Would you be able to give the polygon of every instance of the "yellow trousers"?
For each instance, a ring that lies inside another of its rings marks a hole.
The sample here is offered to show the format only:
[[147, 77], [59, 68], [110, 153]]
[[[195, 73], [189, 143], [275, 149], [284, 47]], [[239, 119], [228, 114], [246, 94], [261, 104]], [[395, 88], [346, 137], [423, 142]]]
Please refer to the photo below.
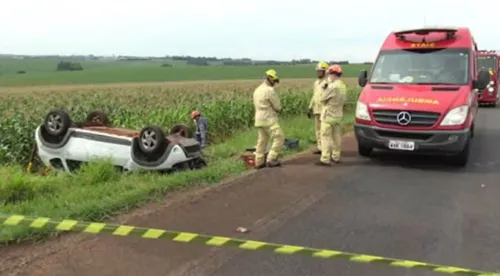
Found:
[[341, 120], [330, 123], [321, 122], [321, 161], [325, 163], [330, 163], [331, 158], [336, 161], [339, 161], [341, 156], [342, 136], [342, 129]]
[[270, 139], [272, 140], [271, 148], [267, 156], [267, 162], [277, 160], [280, 153], [283, 147], [285, 138], [284, 133], [278, 123], [276, 123], [268, 127], [257, 127], [258, 131], [258, 136], [255, 154], [255, 165], [257, 166], [262, 165], [265, 161], [265, 153], [266, 147]]
[[314, 114], [315, 132], [317, 145], [317, 149], [320, 150], [321, 150], [321, 121], [320, 119], [321, 115], [319, 114]]

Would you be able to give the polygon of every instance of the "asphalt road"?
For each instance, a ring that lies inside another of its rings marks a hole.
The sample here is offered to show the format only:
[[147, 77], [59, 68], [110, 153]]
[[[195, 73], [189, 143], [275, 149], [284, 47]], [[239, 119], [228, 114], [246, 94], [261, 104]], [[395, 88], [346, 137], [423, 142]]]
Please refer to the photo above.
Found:
[[[319, 157], [308, 154], [286, 162], [282, 168], [265, 169], [225, 184], [181, 196], [167, 197], [161, 204], [154, 203], [118, 219], [120, 223], [149, 227], [164, 228], [226, 236], [235, 236], [272, 242], [324, 248], [465, 267], [489, 271], [500, 270], [500, 128], [500, 109], [483, 108], [479, 111], [470, 164], [465, 168], [457, 169], [443, 165], [443, 159], [431, 157], [412, 157], [390, 154], [378, 154], [377, 158], [371, 160], [356, 156], [355, 141], [352, 136], [345, 138], [344, 164], [330, 168], [311, 165]], [[298, 256], [282, 256], [264, 252], [255, 252], [181, 244], [162, 241], [104, 236], [69, 235], [37, 245], [25, 245], [0, 249], [0, 275], [5, 276], [68, 276], [116, 276], [181, 276], [281, 276], [333, 275], [344, 276], [439, 275], [431, 272], [353, 263], [340, 260], [324, 260]], [[237, 226], [244, 226], [251, 230], [249, 234], [234, 233]]]
[[[432, 262], [441, 264], [474, 268], [489, 271], [500, 270], [500, 109], [481, 108], [478, 115], [476, 135], [473, 142], [471, 159], [468, 167], [459, 170], [444, 166], [441, 159], [422, 157], [408, 157], [383, 154], [373, 161], [355, 161], [355, 169], [339, 179], [328, 184], [328, 192], [325, 197], [269, 235], [266, 240], [281, 243], [290, 243], [362, 253]], [[327, 261], [298, 256], [281, 256], [262, 253], [245, 253], [238, 255], [212, 274], [217, 276], [310, 275], [375, 275], [379, 276], [402, 275], [437, 275], [430, 272], [351, 263], [343, 261]]]

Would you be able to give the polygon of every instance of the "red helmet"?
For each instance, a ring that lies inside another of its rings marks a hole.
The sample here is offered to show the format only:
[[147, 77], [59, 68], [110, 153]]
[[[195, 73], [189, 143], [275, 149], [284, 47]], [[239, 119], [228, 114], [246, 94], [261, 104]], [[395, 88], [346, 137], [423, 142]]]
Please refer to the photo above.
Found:
[[342, 68], [338, 64], [334, 64], [334, 65], [329, 66], [328, 71], [327, 69], [328, 74], [336, 73], [338, 74], [342, 74], [343, 72]]
[[201, 114], [198, 110], [194, 110], [193, 112], [192, 110], [191, 117], [192, 119], [193, 117], [193, 119], [201, 115]]

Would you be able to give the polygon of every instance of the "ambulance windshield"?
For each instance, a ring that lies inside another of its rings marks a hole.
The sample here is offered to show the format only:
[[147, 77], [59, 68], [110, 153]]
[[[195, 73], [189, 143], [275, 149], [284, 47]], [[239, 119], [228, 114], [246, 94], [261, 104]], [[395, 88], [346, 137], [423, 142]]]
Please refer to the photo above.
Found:
[[407, 49], [405, 50], [391, 50], [381, 51], [373, 69], [370, 83], [382, 83], [389, 84], [404, 83], [421, 85], [426, 84], [436, 85], [443, 84], [464, 85], [469, 83], [470, 74], [469, 63], [469, 49]]
[[497, 61], [496, 56], [478, 56], [477, 59], [477, 65], [478, 69], [485, 68], [483, 69], [491, 70], [489, 69], [495, 70]]

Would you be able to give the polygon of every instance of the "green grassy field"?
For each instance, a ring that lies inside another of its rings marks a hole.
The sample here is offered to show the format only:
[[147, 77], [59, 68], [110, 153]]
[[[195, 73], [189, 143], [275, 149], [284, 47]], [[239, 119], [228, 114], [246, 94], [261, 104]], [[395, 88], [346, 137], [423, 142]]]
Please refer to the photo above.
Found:
[[37, 73], [47, 73], [54, 72], [59, 61], [72, 61], [80, 63], [85, 69], [90, 70], [111, 67], [132, 67], [137, 66], [141, 67], [148, 66], [155, 66], [159, 67], [161, 64], [166, 63], [170, 64], [175, 67], [187, 67], [186, 61], [181, 61], [166, 59], [139, 61], [118, 61], [110, 59], [106, 60], [87, 60], [75, 58], [50, 58], [46, 57], [34, 58], [26, 58], [22, 59], [2, 56], [0, 56], [0, 75], [10, 75], [15, 74], [19, 71], [25, 71], [30, 74]]
[[[314, 64], [308, 65], [258, 66], [224, 66], [220, 65], [204, 66], [186, 66], [160, 67], [161, 62], [151, 62], [139, 61], [135, 62], [107, 61], [94, 61], [82, 62], [83, 71], [59, 72], [54, 71], [58, 60], [18, 60], [5, 62], [5, 58], [0, 61], [0, 66], [17, 70], [27, 70], [26, 74], [5, 73], [0, 76], [0, 87], [17, 86], [52, 85], [59, 84], [93, 84], [139, 82], [183, 81], [202, 80], [224, 80], [247, 79], [261, 79], [266, 69], [272, 68], [278, 71], [282, 78], [290, 79], [297, 78], [314, 78]], [[355, 64], [343, 65], [344, 77], [357, 77], [360, 71], [368, 68], [368, 65]]]

